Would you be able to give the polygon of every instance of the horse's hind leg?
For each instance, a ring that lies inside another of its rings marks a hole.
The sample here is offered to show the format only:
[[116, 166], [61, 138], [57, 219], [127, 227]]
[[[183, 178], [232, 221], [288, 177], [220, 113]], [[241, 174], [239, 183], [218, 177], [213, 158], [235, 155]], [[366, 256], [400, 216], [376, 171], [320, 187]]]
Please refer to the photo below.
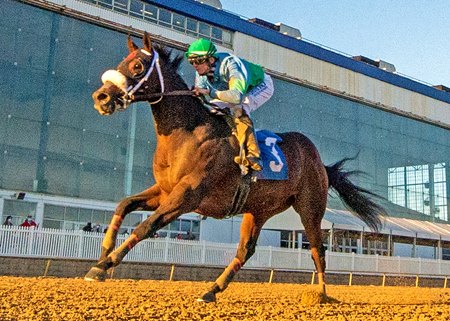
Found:
[[326, 294], [325, 285], [325, 270], [326, 266], [325, 257], [325, 251], [322, 240], [321, 222], [326, 209], [327, 191], [318, 184], [309, 190], [306, 188], [297, 196], [297, 200], [293, 207], [300, 215], [303, 226], [304, 226], [307, 238], [310, 244], [311, 255], [317, 271], [319, 284], [321, 292], [325, 295]]
[[254, 253], [258, 237], [264, 222], [260, 222], [256, 220], [253, 214], [249, 213], [245, 213], [241, 224], [240, 235], [240, 239], [236, 256], [217, 279], [211, 289], [201, 297], [197, 301], [210, 302], [214, 302], [216, 299], [216, 293], [224, 291], [232, 280], [236, 274]]
[[314, 263], [317, 271], [318, 279], [320, 290], [323, 294], [326, 294], [325, 283], [325, 272], [326, 266], [325, 255], [325, 251], [324, 247], [322, 243], [322, 234], [320, 226], [320, 222], [317, 224], [312, 224], [306, 225], [303, 223], [308, 240], [310, 244], [311, 256]]

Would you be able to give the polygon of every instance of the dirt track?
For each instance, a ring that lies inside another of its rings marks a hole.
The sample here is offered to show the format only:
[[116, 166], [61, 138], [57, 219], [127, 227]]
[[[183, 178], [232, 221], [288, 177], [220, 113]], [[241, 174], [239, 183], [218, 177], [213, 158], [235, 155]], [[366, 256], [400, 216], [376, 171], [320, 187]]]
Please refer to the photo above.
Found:
[[210, 283], [177, 281], [155, 281], [109, 280], [104, 283], [92, 283], [77, 279], [34, 278], [0, 277], [0, 321], [57, 320], [77, 321], [82, 320], [244, 320], [379, 320], [431, 320], [436, 321], [450, 320], [450, 289], [415, 288], [411, 287], [335, 286], [328, 286], [328, 294], [335, 302], [310, 306], [302, 305], [302, 293], [309, 293], [313, 287], [305, 285], [279, 284], [232, 283], [226, 292], [218, 295], [217, 303], [208, 304], [196, 302], [197, 297], [210, 286]]

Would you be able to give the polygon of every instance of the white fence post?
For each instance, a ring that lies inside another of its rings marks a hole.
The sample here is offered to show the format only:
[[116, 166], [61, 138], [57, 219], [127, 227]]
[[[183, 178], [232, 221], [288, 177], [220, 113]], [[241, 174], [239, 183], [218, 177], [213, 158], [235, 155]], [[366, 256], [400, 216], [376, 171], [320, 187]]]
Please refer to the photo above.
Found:
[[298, 260], [297, 267], [300, 269], [302, 266], [302, 252], [300, 247], [298, 250]]
[[273, 255], [273, 251], [272, 246], [269, 246], [269, 263], [268, 267], [271, 268], [273, 267], [272, 261]]
[[77, 254], [77, 258], [82, 258], [83, 249], [84, 241], [84, 232], [85, 231], [82, 230], [78, 231], [79, 244]]
[[202, 250], [201, 259], [201, 263], [204, 264], [206, 263], [206, 241], [205, 240], [201, 241], [202, 243]]
[[164, 263], [167, 263], [168, 261], [169, 245], [169, 237], [166, 237], [165, 240], [165, 246], [164, 259]]
[[33, 244], [35, 232], [35, 228], [29, 228], [30, 233], [29, 233], [28, 237], [27, 252], [28, 255], [32, 255]]

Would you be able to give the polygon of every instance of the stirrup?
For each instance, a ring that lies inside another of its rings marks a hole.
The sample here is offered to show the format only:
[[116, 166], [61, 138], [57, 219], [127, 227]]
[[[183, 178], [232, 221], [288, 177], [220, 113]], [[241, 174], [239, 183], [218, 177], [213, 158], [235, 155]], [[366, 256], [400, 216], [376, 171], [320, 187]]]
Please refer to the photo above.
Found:
[[264, 168], [262, 168], [262, 163], [260, 159], [256, 157], [250, 156], [246, 158], [249, 164], [248, 166], [253, 170], [256, 171], [260, 171]]
[[243, 159], [239, 156], [237, 156], [234, 158], [234, 162], [238, 164], [243, 166], [248, 167], [255, 171], [261, 171], [262, 169], [262, 163], [260, 159], [259, 158], [250, 156]]

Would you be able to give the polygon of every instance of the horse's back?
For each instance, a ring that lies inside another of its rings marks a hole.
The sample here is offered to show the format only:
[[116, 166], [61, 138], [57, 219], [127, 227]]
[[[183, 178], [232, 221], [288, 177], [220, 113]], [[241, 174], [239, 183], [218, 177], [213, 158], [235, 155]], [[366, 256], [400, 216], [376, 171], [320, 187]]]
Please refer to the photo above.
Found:
[[287, 132], [278, 134], [283, 140], [280, 146], [286, 158], [289, 174], [289, 179], [293, 184], [297, 184], [299, 190], [307, 188], [310, 186], [320, 186], [323, 191], [328, 190], [328, 179], [326, 170], [319, 153], [313, 142], [306, 136], [298, 132]]

